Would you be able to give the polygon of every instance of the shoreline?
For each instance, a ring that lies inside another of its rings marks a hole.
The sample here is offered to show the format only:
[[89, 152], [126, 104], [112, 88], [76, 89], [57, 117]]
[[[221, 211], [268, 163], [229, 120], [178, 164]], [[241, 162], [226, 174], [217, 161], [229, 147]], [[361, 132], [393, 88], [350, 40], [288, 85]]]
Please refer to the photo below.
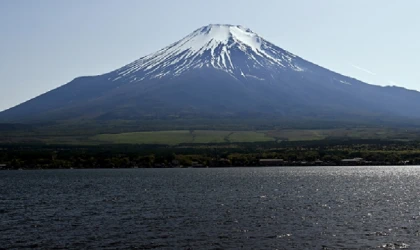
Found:
[[228, 166], [206, 167], [123, 167], [117, 168], [119, 167], [110, 168], [102, 167], [94, 168], [90, 167], [84, 168], [12, 168], [0, 169], [0, 171], [25, 171], [48, 170], [123, 170], [146, 169], [219, 169], [242, 168], [305, 168], [328, 167], [386, 167], [411, 167], [420, 166], [420, 165], [416, 164], [373, 164], [369, 165], [363, 164], [365, 165], [293, 165], [271, 166]]

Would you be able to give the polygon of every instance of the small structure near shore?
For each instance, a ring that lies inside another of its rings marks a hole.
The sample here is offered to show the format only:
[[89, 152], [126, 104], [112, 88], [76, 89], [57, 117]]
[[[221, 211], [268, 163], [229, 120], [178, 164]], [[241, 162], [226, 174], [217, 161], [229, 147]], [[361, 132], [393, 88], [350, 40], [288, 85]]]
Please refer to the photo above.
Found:
[[358, 165], [368, 163], [362, 158], [354, 158], [350, 159], [345, 159], [341, 160], [341, 164], [344, 165]]
[[0, 171], [2, 169], [6, 169], [7, 165], [8, 164], [0, 164]]
[[344, 163], [355, 163], [364, 161], [363, 158], [353, 158], [351, 159], [346, 159], [340, 160]]

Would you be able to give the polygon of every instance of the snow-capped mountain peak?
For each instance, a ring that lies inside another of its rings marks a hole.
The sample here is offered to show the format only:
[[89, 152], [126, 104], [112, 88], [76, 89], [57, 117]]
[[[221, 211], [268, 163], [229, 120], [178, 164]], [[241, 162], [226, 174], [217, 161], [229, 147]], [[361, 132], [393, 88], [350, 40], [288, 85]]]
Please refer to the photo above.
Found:
[[[210, 24], [196, 30], [182, 39], [158, 51], [133, 62], [117, 70], [117, 76], [113, 79], [114, 81], [122, 79], [128, 82], [137, 82], [148, 79], [168, 77], [176, 77], [193, 69], [208, 68], [212, 68], [225, 71], [236, 78], [245, 77], [243, 78], [251, 77], [255, 79], [265, 80], [262, 78], [285, 69], [290, 69], [296, 71], [303, 71], [298, 58], [294, 55], [272, 44], [265, 40], [248, 28], [238, 25]], [[271, 71], [268, 75], [266, 71]]]
[[[181, 46], [188, 49], [192, 51], [196, 51], [210, 50], [214, 51], [219, 45], [228, 45], [233, 46], [237, 43], [242, 45], [247, 46], [253, 50], [259, 50], [261, 46], [261, 38], [255, 33], [248, 29], [238, 25], [227, 25], [213, 24], [201, 28], [193, 32], [193, 33], [181, 40], [182, 41]], [[233, 41], [235, 43], [229, 43]]]

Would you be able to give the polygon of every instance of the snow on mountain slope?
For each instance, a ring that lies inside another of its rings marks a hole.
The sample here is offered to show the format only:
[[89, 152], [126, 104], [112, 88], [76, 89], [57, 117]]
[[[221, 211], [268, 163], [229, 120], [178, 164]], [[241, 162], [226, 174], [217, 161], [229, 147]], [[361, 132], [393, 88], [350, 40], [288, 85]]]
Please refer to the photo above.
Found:
[[213, 24], [198, 29], [189, 35], [177, 42], [157, 52], [139, 59], [121, 68], [116, 71], [117, 76], [111, 80], [123, 80], [129, 82], [135, 82], [149, 79], [178, 76], [192, 69], [203, 68], [213, 68], [225, 71], [235, 77], [251, 77], [263, 80], [261, 76], [267, 74], [255, 73], [262, 70], [265, 71], [269, 70], [271, 76], [273, 72], [288, 69], [296, 71], [301, 71], [305, 70], [299, 64], [300, 59], [294, 55], [268, 42], [249, 29], [243, 27], [238, 25], [229, 25]]

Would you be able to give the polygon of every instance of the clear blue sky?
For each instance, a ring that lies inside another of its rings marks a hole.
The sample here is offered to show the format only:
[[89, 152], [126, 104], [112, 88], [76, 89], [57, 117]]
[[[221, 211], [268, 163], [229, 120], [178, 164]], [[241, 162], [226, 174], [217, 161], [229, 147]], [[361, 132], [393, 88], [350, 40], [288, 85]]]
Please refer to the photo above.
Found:
[[71, 0], [67, 1], [49, 0], [1, 0], [0, 8], [0, 110], [8, 108], [66, 83], [78, 76], [99, 74], [111, 71], [180, 39], [199, 27], [212, 23], [240, 24], [249, 28], [271, 42], [310, 61], [338, 72], [378, 85], [395, 85], [420, 90], [420, 14], [420, 0], [350, 0], [346, 1], [332, 0], [214, 0]]

